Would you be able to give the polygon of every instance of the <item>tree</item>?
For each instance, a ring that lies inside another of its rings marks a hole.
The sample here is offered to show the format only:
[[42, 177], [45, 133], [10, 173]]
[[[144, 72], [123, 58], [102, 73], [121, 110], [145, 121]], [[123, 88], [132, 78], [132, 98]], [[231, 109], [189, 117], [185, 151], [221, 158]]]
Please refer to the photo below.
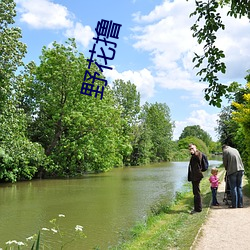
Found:
[[136, 88], [136, 85], [130, 82], [131, 81], [125, 82], [120, 79], [113, 81], [113, 89], [112, 87], [114, 98], [118, 106], [121, 110], [122, 128], [121, 134], [122, 133], [124, 139], [130, 143], [133, 152], [129, 156], [127, 153], [127, 149], [124, 153], [123, 157], [123, 161], [124, 165], [138, 165], [139, 163], [137, 162], [138, 148], [137, 146], [138, 142], [138, 134], [140, 130], [138, 126], [138, 115], [140, 111], [140, 95]]
[[146, 124], [146, 123], [143, 122], [133, 126], [133, 135], [132, 146], [133, 150], [130, 156], [130, 164], [135, 166], [136, 165], [142, 165], [150, 163], [152, 159], [151, 154], [152, 156], [153, 143], [151, 139], [151, 132], [148, 128]]
[[[81, 95], [80, 91], [85, 71], [88, 67], [87, 61], [82, 54], [77, 51], [77, 47], [74, 39], [70, 39], [64, 44], [59, 44], [54, 42], [51, 48], [43, 47], [40, 59], [40, 65], [36, 66], [33, 62], [29, 64], [29, 77], [26, 78], [29, 85], [29, 91], [23, 105], [31, 107], [30, 115], [29, 134], [32, 141], [41, 143], [45, 149], [47, 155], [57, 165], [53, 168], [41, 169], [46, 173], [52, 174], [69, 175], [79, 174], [89, 171], [106, 171], [114, 167], [122, 164], [122, 152], [130, 150], [129, 146], [120, 133], [122, 122], [120, 118], [121, 111], [116, 104], [109, 86], [105, 87], [104, 95], [102, 100], [93, 96]], [[100, 73], [100, 77], [104, 77], [100, 71], [96, 68], [90, 67], [90, 72], [92, 76], [95, 71]], [[95, 85], [103, 85], [102, 81], [95, 81]]]
[[[243, 94], [243, 100], [245, 100], [241, 103], [236, 102], [236, 101], [232, 102], [232, 106], [236, 108], [236, 110], [232, 112], [232, 116], [233, 120], [237, 122], [239, 125], [239, 129], [237, 130], [241, 132], [240, 141], [241, 143], [239, 151], [242, 153], [244, 162], [245, 163], [246, 173], [249, 178], [250, 174], [250, 156], [249, 158], [250, 150], [249, 142], [250, 138], [250, 109], [250, 82], [248, 82], [246, 86], [246, 92], [247, 93]], [[249, 81], [249, 76], [245, 78]]]
[[219, 115], [218, 123], [218, 127], [216, 129], [217, 132], [220, 137], [219, 140], [223, 146], [223, 144], [226, 144], [235, 147], [237, 146], [235, 142], [235, 136], [239, 128], [239, 124], [235, 121], [232, 118], [232, 110], [231, 106], [229, 106], [223, 108]]
[[[197, 38], [198, 43], [200, 44], [204, 43], [203, 49], [204, 53], [201, 55], [195, 54], [195, 55], [192, 61], [196, 63], [194, 67], [200, 69], [197, 75], [201, 76], [200, 81], [204, 81], [209, 83], [209, 87], [205, 89], [205, 99], [212, 105], [220, 107], [222, 101], [221, 97], [228, 92], [232, 91], [232, 89], [226, 85], [219, 83], [218, 75], [220, 72], [224, 74], [226, 71], [226, 64], [222, 61], [225, 57], [223, 50], [219, 49], [215, 44], [217, 38], [216, 35], [219, 30], [224, 30], [225, 26], [222, 21], [221, 15], [219, 11], [220, 6], [230, 5], [230, 10], [227, 14], [236, 18], [240, 18], [247, 15], [250, 20], [250, 9], [249, 0], [220, 0], [222, 1], [214, 0], [200, 0], [196, 2], [196, 8], [194, 12], [189, 15], [192, 16], [198, 16], [196, 21], [191, 28], [193, 32], [193, 37]], [[201, 68], [204, 64], [205, 64], [205, 67]]]
[[[243, 153], [245, 149], [245, 140], [243, 139], [244, 135], [241, 124], [233, 118], [233, 113], [238, 109], [232, 105], [223, 108], [219, 115], [218, 126], [216, 130], [220, 137], [219, 141], [223, 144], [227, 144], [234, 147], [238, 148], [241, 153]], [[234, 85], [234, 87], [235, 91], [227, 97], [228, 100], [233, 103], [237, 103], [242, 105], [247, 104], [247, 102], [244, 97], [246, 96], [244, 95], [250, 94], [250, 89], [247, 87], [243, 87], [239, 84], [236, 82], [234, 82], [230, 85]], [[245, 78], [249, 83], [250, 80], [249, 73]]]
[[12, 97], [14, 89], [17, 92], [22, 90], [21, 86], [19, 86], [20, 82], [15, 74], [18, 68], [24, 65], [22, 59], [26, 53], [26, 45], [21, 42], [20, 40], [22, 36], [19, 28], [12, 26], [14, 23], [14, 18], [16, 15], [15, 9], [16, 5], [13, 0], [4, 0], [0, 2], [0, 90], [0, 112], [5, 109], [6, 105], [12, 104], [14, 100], [13, 96], [10, 100], [11, 95]]
[[212, 138], [211, 137], [207, 132], [202, 129], [201, 129], [199, 125], [194, 125], [192, 126], [188, 126], [184, 128], [179, 138], [179, 140], [184, 139], [182, 138], [193, 136], [191, 137], [196, 137], [203, 141], [207, 146], [208, 148], [211, 142], [212, 142]]
[[190, 155], [188, 148], [188, 146], [191, 142], [192, 143], [196, 145], [198, 150], [206, 154], [207, 156], [209, 153], [209, 151], [205, 143], [200, 139], [196, 137], [192, 136], [188, 136], [184, 138], [183, 138], [178, 141], [178, 146], [180, 150], [185, 150], [187, 155]]
[[134, 124], [136, 123], [138, 118], [137, 118], [140, 111], [140, 93], [136, 90], [136, 85], [130, 82], [131, 81], [125, 82], [120, 79], [113, 81], [113, 86], [112, 91], [113, 89], [114, 96], [117, 102], [122, 108], [122, 112], [121, 114], [122, 118], [126, 119], [127, 120], [129, 125]]
[[171, 150], [173, 130], [173, 124], [171, 120], [169, 107], [164, 103], [160, 103], [150, 104], [146, 102], [142, 108], [141, 118], [141, 122], [143, 125], [145, 130], [147, 130], [152, 144], [151, 153], [151, 157], [150, 155], [151, 162], [166, 161], [170, 160], [171, 156]]
[[20, 40], [22, 36], [20, 29], [14, 26], [14, 18], [16, 14], [14, 1], [10, 0], [2, 0], [0, 3], [0, 132], [0, 149], [1, 153], [0, 166], [0, 179], [2, 180], [15, 182], [20, 179], [32, 179], [40, 166], [46, 163], [46, 159], [41, 145], [29, 141], [26, 134], [27, 124], [26, 117], [24, 111], [20, 106], [20, 99], [23, 97], [26, 86], [23, 80], [23, 74], [18, 72], [24, 64], [22, 60], [26, 52], [26, 45], [21, 42]]

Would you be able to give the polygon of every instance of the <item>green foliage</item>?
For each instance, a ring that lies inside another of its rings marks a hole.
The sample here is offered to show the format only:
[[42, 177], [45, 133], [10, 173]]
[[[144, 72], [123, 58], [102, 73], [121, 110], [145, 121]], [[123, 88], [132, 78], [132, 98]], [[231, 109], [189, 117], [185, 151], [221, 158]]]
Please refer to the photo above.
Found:
[[216, 130], [220, 137], [219, 140], [221, 143], [221, 145], [225, 144], [230, 145], [234, 147], [237, 147], [237, 145], [235, 141], [235, 136], [239, 128], [239, 124], [235, 121], [232, 118], [232, 109], [229, 105], [228, 107], [224, 107], [221, 111], [219, 115], [218, 126], [216, 129]]
[[[91, 171], [97, 172], [106, 171], [116, 166], [129, 165], [138, 165], [158, 161], [166, 161], [172, 159], [173, 155], [172, 144], [172, 134], [173, 124], [170, 118], [170, 110], [166, 104], [145, 104], [140, 113], [140, 96], [135, 84], [121, 80], [115, 80], [112, 89], [105, 87], [103, 99], [80, 94], [81, 85], [87, 68], [92, 76], [97, 71], [101, 80], [106, 78], [95, 65], [89, 69], [87, 61], [83, 54], [79, 53], [74, 39], [69, 39], [63, 44], [54, 42], [50, 48], [43, 46], [38, 66], [33, 61], [25, 65], [22, 60], [26, 52], [26, 45], [19, 41], [22, 36], [19, 28], [14, 27], [15, 5], [14, 0], [5, 0], [0, 2], [0, 91], [0, 180], [13, 182], [36, 177], [59, 176], [74, 176]], [[96, 79], [95, 84], [100, 86], [104, 85], [103, 81]]]
[[250, 149], [248, 145], [249, 135], [250, 134], [249, 127], [250, 122], [249, 119], [249, 110], [250, 90], [249, 85], [250, 77], [249, 73], [245, 78], [248, 82], [245, 88], [239, 87], [239, 84], [236, 84], [237, 86], [234, 91], [234, 95], [230, 96], [229, 100], [232, 101], [232, 105], [227, 107], [223, 108], [219, 116], [218, 125], [217, 131], [220, 136], [220, 140], [221, 144], [227, 144], [234, 147], [238, 149], [241, 154], [245, 167], [246, 173], [249, 178], [250, 174], [250, 161], [249, 155]]
[[35, 250], [33, 249], [38, 250], [39, 250], [40, 242], [40, 230], [37, 237], [37, 239], [33, 244], [31, 250]]
[[220, 12], [219, 7], [230, 3], [230, 10], [227, 14], [236, 18], [240, 18], [243, 16], [248, 16], [250, 19], [250, 6], [248, 0], [240, 1], [234, 0], [228, 1], [230, 0], [219, 1], [215, 0], [205, 1], [196, 1], [196, 8], [194, 12], [190, 14], [191, 17], [196, 15], [197, 19], [190, 29], [193, 31], [193, 37], [197, 38], [198, 43], [200, 44], [204, 43], [203, 50], [203, 54], [199, 56], [196, 52], [192, 62], [196, 63], [194, 67], [199, 69], [197, 75], [201, 76], [200, 81], [204, 81], [209, 83], [209, 87], [205, 89], [205, 98], [210, 104], [214, 106], [221, 107], [221, 103], [222, 101], [221, 97], [227, 93], [227, 91], [231, 91], [229, 86], [219, 83], [218, 74], [226, 72], [226, 66], [223, 61], [225, 57], [223, 50], [219, 49], [216, 45], [216, 35], [219, 30], [224, 30], [225, 26], [222, 21]]
[[140, 136], [142, 132], [141, 127], [138, 123], [138, 115], [140, 111], [140, 95], [136, 89], [136, 85], [130, 82], [131, 81], [125, 82], [120, 79], [114, 81], [112, 90], [116, 104], [121, 111], [120, 117], [121, 116], [122, 126], [121, 133], [122, 137], [126, 139], [129, 143], [130, 149], [133, 151], [128, 154], [127, 150], [122, 153], [123, 157], [123, 165], [140, 165], [142, 162], [138, 158], [139, 151], [141, 150], [140, 143]]
[[23, 80], [23, 74], [17, 71], [23, 64], [22, 59], [26, 52], [26, 45], [19, 41], [22, 36], [20, 29], [13, 26], [14, 22], [14, 18], [16, 14], [14, 1], [8, 0], [0, 1], [0, 85], [0, 132], [0, 146], [2, 154], [0, 162], [0, 179], [2, 180], [14, 182], [21, 179], [32, 179], [40, 166], [47, 163], [46, 161], [42, 147], [29, 141], [26, 134], [27, 127], [26, 118], [24, 111], [20, 105], [20, 99], [23, 97], [26, 87]]
[[115, 80], [113, 83], [113, 88], [112, 88], [116, 102], [119, 104], [122, 109], [122, 113], [121, 114], [122, 118], [126, 119], [127, 120], [129, 125], [131, 124], [135, 124], [137, 122], [137, 118], [140, 111], [140, 95], [138, 91], [137, 93], [136, 87], [137, 86], [129, 81], [127, 82], [122, 81], [124, 80], [118, 79], [120, 80]]
[[150, 158], [151, 162], [166, 161], [170, 160], [170, 157], [172, 149], [172, 143], [173, 123], [171, 122], [170, 113], [169, 107], [164, 103], [160, 103], [150, 104], [146, 102], [142, 107], [141, 118], [141, 122], [144, 126], [145, 130], [148, 131], [148, 135], [152, 144], [151, 153]]
[[209, 145], [209, 149], [210, 153], [214, 154], [218, 154], [222, 152], [222, 149], [221, 144], [218, 140], [218, 142], [211, 142], [210, 147]]
[[15, 7], [16, 5], [13, 0], [2, 0], [0, 3], [0, 65], [0, 114], [3, 109], [8, 101], [13, 105], [14, 97], [10, 98], [13, 94], [13, 90], [18, 91], [19, 89], [16, 73], [18, 67], [23, 66], [22, 58], [23, 58], [26, 52], [26, 45], [21, 42], [20, 40], [22, 36], [21, 31], [19, 28], [13, 26], [14, 22], [14, 18], [16, 15]]
[[182, 150], [186, 149], [187, 152], [189, 152], [188, 147], [189, 144], [191, 143], [195, 144], [198, 150], [206, 154], [207, 156], [209, 153], [209, 151], [206, 145], [203, 141], [196, 137], [195, 137], [190, 136], [186, 137], [178, 141], [178, 145], [179, 149], [184, 149]]
[[153, 144], [151, 140], [151, 133], [149, 129], [147, 129], [147, 127], [145, 123], [140, 124], [136, 125], [133, 128], [133, 142], [132, 140], [133, 151], [131, 154], [130, 159], [131, 165], [142, 165], [147, 164], [151, 162], [151, 153], [153, 146]]
[[[43, 48], [39, 66], [34, 65], [33, 63], [29, 64], [28, 73], [26, 80], [29, 85], [29, 90], [23, 104], [26, 107], [30, 106], [29, 132], [30, 138], [34, 141], [42, 144], [45, 149], [46, 155], [53, 160], [57, 167], [53, 168], [43, 169], [44, 172], [51, 175], [71, 175], [81, 174], [88, 171], [106, 171], [118, 165], [122, 165], [122, 157], [131, 152], [130, 146], [125, 136], [121, 135], [122, 121], [120, 117], [121, 109], [117, 108], [110, 89], [106, 86], [102, 101], [101, 99], [79, 94], [83, 77], [87, 68], [87, 62], [82, 54], [78, 52], [74, 39], [69, 39], [65, 45], [54, 42], [52, 48]], [[99, 85], [104, 84], [99, 80]]]
[[[246, 91], [242, 91], [244, 93], [240, 99], [238, 95], [236, 99], [236, 101], [232, 102], [232, 106], [237, 109], [236, 110], [232, 112], [232, 116], [233, 120], [237, 122], [239, 124], [239, 128], [235, 137], [236, 141], [241, 143], [239, 150], [242, 154], [243, 156], [243, 160], [245, 164], [245, 170], [248, 177], [250, 176], [250, 159], [249, 155], [250, 151], [249, 143], [248, 142], [250, 138], [250, 131], [249, 127], [250, 121], [250, 90], [250, 82], [248, 82], [246, 86]], [[249, 76], [245, 78], [249, 80]], [[241, 101], [243, 102], [237, 102], [237, 100]]]
[[201, 129], [199, 125], [194, 125], [192, 126], [188, 126], [184, 128], [179, 138], [179, 140], [189, 136], [196, 137], [203, 141], [208, 147], [212, 141], [212, 139], [210, 135], [205, 131], [202, 129]]

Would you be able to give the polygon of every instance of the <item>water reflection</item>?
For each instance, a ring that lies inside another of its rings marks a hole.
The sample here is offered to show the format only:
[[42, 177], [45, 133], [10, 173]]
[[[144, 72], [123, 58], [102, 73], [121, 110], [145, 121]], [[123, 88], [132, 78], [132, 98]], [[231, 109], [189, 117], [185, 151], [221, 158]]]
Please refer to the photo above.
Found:
[[[56, 217], [58, 218], [58, 214], [64, 214], [67, 216], [61, 219], [63, 227], [69, 229], [74, 229], [75, 225], [82, 225], [87, 236], [84, 241], [84, 245], [70, 245], [69, 249], [91, 249], [96, 246], [100, 246], [103, 249], [107, 249], [108, 245], [115, 244], [119, 237], [119, 232], [126, 230], [139, 221], [143, 219], [153, 204], [163, 197], [168, 197], [170, 202], [176, 191], [181, 189], [186, 180], [188, 162], [172, 162], [168, 163], [157, 164], [141, 167], [122, 168], [115, 169], [107, 173], [89, 176], [79, 179], [55, 180], [41, 180], [17, 183], [12, 185], [8, 184], [1, 184], [0, 193], [0, 247], [5, 247], [4, 243], [9, 240], [23, 240], [27, 237], [37, 232], [43, 227], [51, 227], [49, 220]], [[210, 164], [218, 164], [221, 162], [211, 160]]]

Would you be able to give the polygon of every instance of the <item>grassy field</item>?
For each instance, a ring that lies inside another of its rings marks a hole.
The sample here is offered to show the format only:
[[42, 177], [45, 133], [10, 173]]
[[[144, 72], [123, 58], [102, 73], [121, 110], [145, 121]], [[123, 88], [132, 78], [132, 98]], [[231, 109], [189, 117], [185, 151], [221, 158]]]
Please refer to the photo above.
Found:
[[[184, 187], [185, 191], [176, 194], [175, 200], [168, 206], [164, 205], [164, 203], [152, 207], [151, 212], [146, 221], [137, 224], [124, 239], [118, 246], [109, 248], [115, 250], [146, 250], [183, 249], [190, 249], [202, 225], [206, 219], [211, 201], [211, 197], [210, 184], [207, 177], [201, 181], [201, 188], [203, 208], [203, 212], [192, 215], [189, 213], [193, 208], [193, 195], [191, 191], [191, 183]], [[222, 180], [224, 171], [220, 170], [220, 177]]]

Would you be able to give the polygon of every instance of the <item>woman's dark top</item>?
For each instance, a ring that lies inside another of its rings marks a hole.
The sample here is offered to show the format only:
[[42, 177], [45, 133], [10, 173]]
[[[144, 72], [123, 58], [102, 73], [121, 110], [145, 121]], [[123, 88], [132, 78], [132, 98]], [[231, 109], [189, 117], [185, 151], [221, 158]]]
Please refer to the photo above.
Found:
[[191, 155], [190, 161], [188, 169], [188, 181], [200, 181], [203, 177], [203, 175], [201, 169], [201, 164], [202, 154], [201, 152], [197, 150], [198, 151], [194, 152], [196, 153]]

